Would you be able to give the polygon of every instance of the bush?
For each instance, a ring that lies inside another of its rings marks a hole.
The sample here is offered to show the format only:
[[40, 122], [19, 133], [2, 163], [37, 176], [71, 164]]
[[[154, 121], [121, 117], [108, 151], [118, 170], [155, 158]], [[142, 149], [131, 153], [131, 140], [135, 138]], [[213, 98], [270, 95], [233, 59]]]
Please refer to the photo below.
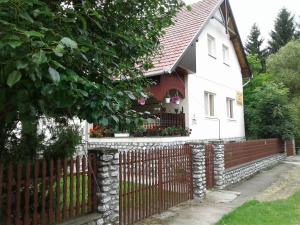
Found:
[[288, 106], [288, 89], [283, 86], [282, 84], [270, 81], [266, 82], [262, 82], [261, 85], [248, 92], [246, 91], [245, 95], [249, 98], [245, 103], [245, 107], [246, 129], [248, 138], [277, 138], [288, 139], [293, 138], [295, 133], [295, 129], [292, 120], [290, 109]]

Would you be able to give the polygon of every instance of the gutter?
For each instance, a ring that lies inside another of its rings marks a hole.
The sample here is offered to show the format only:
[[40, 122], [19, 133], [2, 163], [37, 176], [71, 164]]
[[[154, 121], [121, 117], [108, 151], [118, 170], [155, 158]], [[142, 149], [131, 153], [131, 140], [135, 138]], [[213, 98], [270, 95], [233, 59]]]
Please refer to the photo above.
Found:
[[171, 74], [171, 70], [162, 70], [160, 71], [156, 71], [148, 73], [145, 74], [145, 77], [149, 77], [161, 75]]

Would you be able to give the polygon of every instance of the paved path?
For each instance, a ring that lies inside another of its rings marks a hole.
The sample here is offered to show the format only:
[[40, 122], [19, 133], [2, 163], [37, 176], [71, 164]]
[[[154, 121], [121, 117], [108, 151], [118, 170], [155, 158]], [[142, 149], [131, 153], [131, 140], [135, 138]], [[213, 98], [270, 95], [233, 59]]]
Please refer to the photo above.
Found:
[[182, 204], [172, 208], [166, 212], [152, 217], [139, 223], [139, 225], [212, 225], [221, 219], [223, 215], [227, 214], [235, 208], [238, 207], [247, 201], [252, 199], [256, 199], [264, 201], [273, 200], [288, 197], [300, 188], [300, 178], [299, 174], [300, 170], [300, 156], [296, 156], [294, 157], [290, 157], [282, 163], [271, 169], [265, 170], [250, 179], [243, 182], [235, 186], [223, 191], [218, 191], [208, 192], [206, 198], [203, 202], [191, 201]]

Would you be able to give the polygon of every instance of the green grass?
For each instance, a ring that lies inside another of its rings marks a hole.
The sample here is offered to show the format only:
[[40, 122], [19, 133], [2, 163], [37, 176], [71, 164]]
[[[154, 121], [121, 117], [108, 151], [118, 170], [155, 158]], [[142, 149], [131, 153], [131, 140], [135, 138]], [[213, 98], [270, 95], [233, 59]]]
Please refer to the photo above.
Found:
[[232, 212], [224, 216], [216, 225], [295, 225], [300, 224], [300, 191], [285, 200], [280, 200], [269, 202], [260, 202], [253, 200], [246, 203]]

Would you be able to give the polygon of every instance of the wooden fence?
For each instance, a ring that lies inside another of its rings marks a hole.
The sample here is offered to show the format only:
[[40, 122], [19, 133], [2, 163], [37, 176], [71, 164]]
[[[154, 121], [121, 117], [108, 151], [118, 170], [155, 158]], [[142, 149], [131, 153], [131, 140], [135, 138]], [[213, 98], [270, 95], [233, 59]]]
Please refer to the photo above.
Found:
[[82, 157], [78, 157], [74, 160], [59, 160], [55, 161], [37, 160], [33, 162], [28, 161], [24, 162], [20, 161], [15, 164], [11, 162], [6, 165], [0, 164], [0, 224], [13, 225], [35, 225], [40, 224], [44, 225], [58, 223], [72, 217], [79, 216], [94, 211], [96, 207], [96, 188], [93, 171], [96, 171], [96, 156], [92, 154], [87, 157]]
[[120, 225], [131, 224], [148, 217], [156, 213], [159, 213], [181, 202], [192, 199], [193, 195], [192, 184], [192, 152], [191, 147], [187, 145], [181, 146], [173, 146], [160, 149], [153, 149], [128, 152], [121, 152], [119, 160], [120, 166], [120, 186], [119, 193]]
[[241, 142], [237, 142], [227, 143], [225, 145], [225, 168], [228, 168], [236, 166], [255, 160], [265, 157], [284, 152], [284, 142], [279, 139], [264, 139], [260, 140], [253, 140]]

